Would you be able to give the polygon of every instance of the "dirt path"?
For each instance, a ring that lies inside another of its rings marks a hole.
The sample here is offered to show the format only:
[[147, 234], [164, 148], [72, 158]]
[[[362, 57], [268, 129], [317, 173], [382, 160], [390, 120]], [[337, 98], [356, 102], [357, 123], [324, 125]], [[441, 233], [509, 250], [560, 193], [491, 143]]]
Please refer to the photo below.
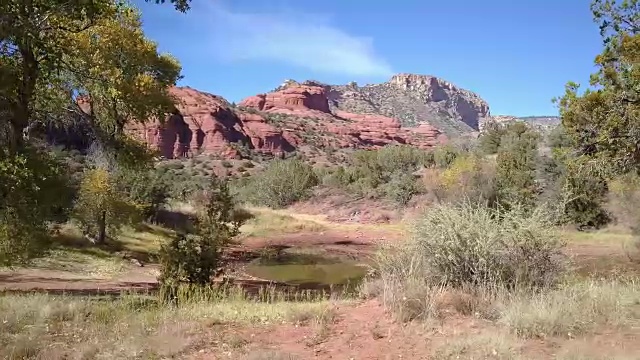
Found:
[[146, 269], [137, 267], [131, 267], [116, 280], [80, 275], [67, 271], [60, 271], [44, 269], [18, 269], [0, 272], [0, 292], [26, 292], [35, 291], [56, 294], [76, 294], [80, 295], [99, 294], [118, 294], [124, 291], [131, 292], [144, 292], [154, 289], [157, 284], [156, 277], [153, 270], [157, 270], [157, 265], [148, 265]]

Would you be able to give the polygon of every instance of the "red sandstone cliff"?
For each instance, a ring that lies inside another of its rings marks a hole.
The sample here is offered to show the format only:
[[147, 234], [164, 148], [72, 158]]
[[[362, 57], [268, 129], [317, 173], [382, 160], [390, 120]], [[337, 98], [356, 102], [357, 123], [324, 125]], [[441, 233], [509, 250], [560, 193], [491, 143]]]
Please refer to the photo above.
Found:
[[325, 87], [307, 84], [291, 86], [271, 93], [252, 96], [242, 101], [235, 109], [223, 98], [187, 87], [176, 87], [171, 90], [177, 101], [177, 110], [162, 123], [157, 121], [145, 124], [134, 125], [128, 129], [135, 135], [160, 151], [163, 156], [170, 158], [189, 156], [200, 153], [214, 153], [229, 157], [237, 156], [237, 152], [232, 148], [231, 143], [243, 144], [258, 152], [274, 155], [292, 151], [301, 146], [345, 148], [374, 148], [394, 143], [414, 145], [426, 149], [446, 139], [437, 129], [425, 124], [415, 128], [403, 128], [397, 119], [376, 115], [362, 115], [339, 111], [334, 114], [330, 111]]

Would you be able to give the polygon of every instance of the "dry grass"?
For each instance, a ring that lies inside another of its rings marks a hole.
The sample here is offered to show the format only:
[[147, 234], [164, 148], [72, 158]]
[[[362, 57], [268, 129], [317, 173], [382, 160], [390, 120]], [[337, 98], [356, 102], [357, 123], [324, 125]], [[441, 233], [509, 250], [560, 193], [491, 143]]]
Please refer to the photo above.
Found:
[[115, 359], [168, 357], [176, 355], [199, 345], [212, 325], [223, 323], [249, 324], [253, 325], [304, 322], [322, 323], [333, 318], [326, 316], [331, 313], [332, 302], [322, 300], [299, 302], [274, 301], [270, 303], [250, 301], [240, 296], [230, 296], [215, 302], [193, 302], [177, 308], [161, 306], [151, 298], [124, 296], [118, 300], [106, 299], [60, 297], [41, 295], [11, 296], [0, 297], [0, 357], [7, 359], [40, 358], [54, 359], [81, 358], [104, 358]]
[[617, 349], [612, 351], [612, 349], [598, 349], [592, 342], [585, 340], [573, 342], [562, 347], [557, 353], [556, 359], [559, 360], [637, 360], [639, 356], [633, 356], [627, 353], [622, 349]]
[[[513, 292], [488, 289], [460, 289], [429, 286], [422, 282], [395, 284], [386, 284], [383, 299], [401, 321], [419, 319], [425, 321], [444, 318], [453, 315], [473, 316], [495, 321], [521, 337], [538, 337], [557, 336], [570, 338], [590, 334], [601, 328], [615, 329], [628, 328], [640, 325], [640, 286], [637, 282], [607, 281], [588, 280], [564, 285], [555, 290], [544, 290], [534, 294], [529, 291]], [[393, 289], [394, 295], [388, 294]]]
[[[436, 205], [415, 222], [412, 236], [403, 242], [390, 243], [376, 254], [375, 260], [382, 282], [381, 288], [385, 304], [394, 310], [401, 320], [421, 318], [441, 317], [443, 303], [450, 302], [458, 313], [465, 307], [468, 313], [485, 301], [479, 300], [500, 289], [527, 288], [544, 288], [556, 283], [564, 271], [564, 259], [560, 255], [563, 244], [546, 221], [548, 215], [541, 210], [529, 214], [516, 210], [501, 213], [501, 218], [496, 217], [492, 210], [469, 203], [457, 205]], [[457, 305], [451, 303], [451, 299], [462, 298], [462, 294], [451, 294], [453, 288], [464, 288], [468, 299]]]
[[109, 240], [107, 244], [101, 245], [94, 244], [84, 238], [78, 228], [70, 224], [63, 225], [59, 232], [52, 240], [52, 248], [42, 257], [35, 259], [25, 266], [30, 269], [41, 270], [64, 271], [80, 278], [107, 279], [117, 278], [127, 270], [128, 264], [120, 254], [126, 253], [146, 262], [151, 258], [155, 257], [161, 243], [171, 236], [172, 231], [150, 225], [143, 225], [138, 229], [127, 228], [117, 238]]
[[583, 231], [579, 231], [572, 229], [565, 229], [561, 232], [561, 236], [570, 244], [580, 245], [578, 244], [599, 245], [623, 246], [633, 240], [633, 236], [627, 231], [621, 228], [611, 227], [599, 230], [587, 232]]
[[[505, 223], [492, 223], [490, 219], [461, 218], [443, 216], [427, 228], [419, 222], [414, 239], [382, 249], [377, 258], [380, 277], [363, 288], [367, 296], [380, 294], [385, 304], [401, 321], [441, 319], [452, 314], [478, 317], [493, 321], [519, 337], [562, 337], [569, 338], [587, 336], [601, 329], [631, 329], [640, 325], [640, 284], [636, 277], [609, 279], [580, 278], [564, 276], [551, 265], [548, 273], [531, 273], [533, 280], [551, 275], [557, 282], [542, 281], [536, 287], [518, 279], [512, 286], [509, 279], [496, 276], [485, 276], [486, 281], [476, 281], [472, 278], [461, 278], [459, 282], [451, 281], [465, 275], [466, 270], [472, 266], [471, 274], [477, 275], [487, 265], [502, 265], [507, 261], [513, 261], [512, 266], [500, 270], [497, 274], [523, 274], [529, 276], [532, 267], [545, 270], [547, 254], [553, 255], [561, 244], [551, 231], [532, 218], [516, 217], [504, 227]], [[622, 244], [627, 235], [610, 231], [591, 233], [564, 232], [565, 238], [570, 237], [570, 243], [589, 242], [605, 242], [604, 237], [614, 238]], [[440, 358], [483, 358], [484, 354], [460, 355], [469, 349], [482, 352], [483, 346], [467, 344], [468, 340], [461, 340], [440, 351]], [[540, 263], [525, 264], [537, 255], [542, 255]], [[500, 351], [491, 348], [491, 356], [501, 358]], [[496, 237], [497, 241], [488, 241], [488, 248], [482, 240]], [[506, 358], [511, 358], [512, 351], [504, 351]], [[525, 257], [515, 252], [521, 249]]]
[[[287, 209], [273, 209], [261, 207], [245, 206], [244, 208], [253, 214], [258, 218], [264, 218], [264, 221], [274, 217], [283, 217], [293, 222], [307, 224], [308, 227], [298, 231], [323, 231], [328, 229], [344, 231], [361, 232], [392, 232], [396, 234], [401, 234], [405, 232], [407, 228], [407, 222], [401, 221], [390, 223], [338, 223], [328, 220], [326, 215], [306, 214], [297, 212]], [[314, 228], [320, 230], [313, 230]]]
[[291, 354], [285, 353], [279, 351], [267, 350], [257, 350], [248, 354], [246, 360], [296, 360], [300, 359], [300, 358]]
[[260, 208], [249, 208], [248, 210], [255, 216], [241, 227], [241, 232], [244, 236], [251, 237], [262, 237], [283, 234], [287, 234], [305, 232], [318, 232], [326, 230], [327, 226], [323, 223], [302, 217], [292, 216], [284, 212]]
[[517, 343], [517, 339], [513, 339], [508, 335], [496, 333], [493, 334], [487, 333], [481, 335], [469, 336], [453, 339], [438, 348], [433, 355], [431, 359], [436, 360], [471, 359], [487, 359], [510, 360], [521, 359]]
[[58, 249], [65, 250], [80, 250], [89, 255], [93, 255], [97, 257], [105, 257], [117, 251], [121, 251], [141, 255], [147, 257], [156, 255], [162, 243], [175, 235], [174, 231], [159, 226], [143, 223], [136, 227], [126, 227], [116, 236], [103, 245], [94, 244], [83, 237], [79, 229], [75, 226], [71, 224], [66, 224], [62, 226], [58, 235], [53, 238], [53, 246]]
[[531, 337], [560, 336], [571, 337], [590, 333], [602, 327], [615, 328], [632, 325], [638, 325], [640, 320], [640, 285], [635, 282], [608, 282], [591, 280], [566, 285], [556, 290], [542, 292], [538, 294], [522, 294], [518, 296], [510, 296], [500, 311], [500, 322], [508, 327], [520, 336]]
[[129, 251], [133, 253], [144, 254], [151, 256], [156, 256], [162, 244], [176, 234], [172, 231], [162, 227], [154, 225], [143, 224], [138, 229], [130, 228], [125, 228], [123, 231], [115, 240], [125, 251]]
[[562, 235], [568, 242], [568, 253], [573, 259], [573, 276], [584, 278], [604, 278], [617, 279], [621, 276], [640, 276], [640, 251], [636, 238], [627, 230], [622, 227], [617, 226], [591, 232], [581, 232], [573, 230], [563, 230]]
[[81, 277], [99, 279], [110, 279], [118, 277], [127, 270], [127, 263], [121, 258], [115, 257], [108, 253], [97, 249], [91, 252], [85, 252], [70, 248], [58, 248], [52, 250], [44, 257], [36, 259], [30, 264], [29, 268], [44, 270], [64, 271], [72, 273]]

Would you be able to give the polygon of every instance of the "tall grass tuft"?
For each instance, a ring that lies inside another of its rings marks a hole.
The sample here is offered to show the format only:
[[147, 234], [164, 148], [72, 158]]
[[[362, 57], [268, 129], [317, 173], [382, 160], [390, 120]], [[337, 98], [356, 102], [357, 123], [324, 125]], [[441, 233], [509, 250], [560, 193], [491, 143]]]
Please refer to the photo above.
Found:
[[409, 319], [437, 313], [437, 308], [445, 297], [442, 293], [454, 288], [465, 293], [471, 298], [463, 301], [471, 304], [479, 302], [471, 299], [479, 297], [483, 293], [503, 290], [548, 288], [556, 284], [565, 270], [565, 262], [561, 251], [564, 245], [551, 224], [552, 220], [549, 212], [541, 207], [528, 212], [517, 206], [507, 211], [495, 210], [468, 202], [453, 205], [449, 204], [435, 205], [414, 223], [411, 237], [405, 242], [382, 249], [376, 257], [383, 284], [384, 301], [400, 312], [402, 318]]

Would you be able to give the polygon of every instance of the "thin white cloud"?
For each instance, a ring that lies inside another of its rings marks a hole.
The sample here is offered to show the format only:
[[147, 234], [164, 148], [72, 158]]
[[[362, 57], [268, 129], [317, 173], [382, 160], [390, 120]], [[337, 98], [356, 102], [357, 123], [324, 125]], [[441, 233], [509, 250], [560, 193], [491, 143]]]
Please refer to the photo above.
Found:
[[326, 18], [293, 12], [265, 13], [254, 14], [234, 12], [219, 5], [210, 5], [207, 9], [207, 16], [212, 15], [207, 21], [211, 26], [211, 35], [216, 44], [219, 56], [228, 61], [253, 60], [263, 60], [281, 62], [319, 72], [359, 76], [389, 76], [393, 72], [388, 63], [375, 53], [372, 38], [353, 36], [331, 25]]

